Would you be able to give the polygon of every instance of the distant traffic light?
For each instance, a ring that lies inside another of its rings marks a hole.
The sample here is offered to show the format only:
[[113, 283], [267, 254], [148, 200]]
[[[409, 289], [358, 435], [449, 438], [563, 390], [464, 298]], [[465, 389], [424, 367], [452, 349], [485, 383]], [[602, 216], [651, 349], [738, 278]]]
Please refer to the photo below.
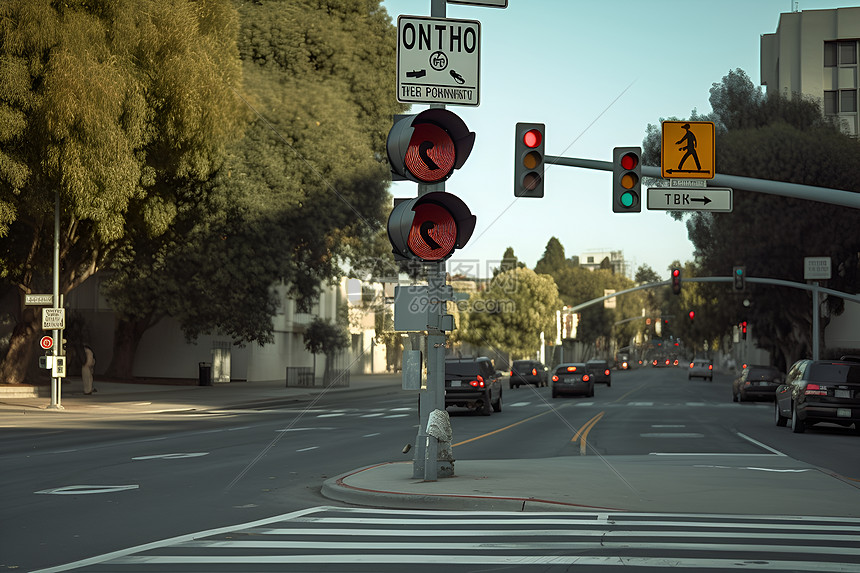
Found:
[[741, 323], [741, 327], [742, 337], [745, 341], [747, 337], [747, 321], [742, 321]]
[[539, 123], [516, 123], [515, 138], [514, 179], [514, 197], [521, 197], [542, 198], [544, 194], [544, 166], [545, 124]]
[[415, 115], [397, 115], [387, 138], [387, 152], [393, 181], [406, 179], [420, 183], [429, 184], [441, 182], [449, 178], [455, 169], [462, 167], [471, 152], [476, 134], [469, 131], [466, 125], [460, 117], [446, 109], [432, 108]]
[[733, 283], [735, 291], [743, 291], [745, 288], [745, 266], [735, 266], [733, 269]]
[[695, 312], [692, 310], [691, 311], [690, 310], [688, 314], [691, 324], [694, 320], [695, 316]]
[[614, 213], [636, 213], [641, 212], [641, 147], [616, 147], [613, 151], [613, 181], [612, 185], [613, 199], [612, 208]]
[[450, 257], [455, 249], [462, 248], [470, 238], [475, 228], [476, 218], [462, 200], [453, 194], [442, 192], [431, 192], [416, 198], [402, 201], [396, 204], [389, 217], [388, 224], [388, 233], [396, 260], [417, 260], [427, 262], [442, 261]]
[[671, 271], [671, 285], [673, 294], [680, 295], [681, 291], [681, 270], [678, 268], [673, 268]]

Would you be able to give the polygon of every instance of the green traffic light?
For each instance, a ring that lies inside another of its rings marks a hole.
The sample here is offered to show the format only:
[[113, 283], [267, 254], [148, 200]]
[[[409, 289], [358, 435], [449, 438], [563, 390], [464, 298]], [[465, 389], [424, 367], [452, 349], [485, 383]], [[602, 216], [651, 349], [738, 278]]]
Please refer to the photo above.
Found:
[[634, 195], [629, 192], [621, 194], [620, 201], [623, 206], [627, 208], [631, 207], [634, 203]]

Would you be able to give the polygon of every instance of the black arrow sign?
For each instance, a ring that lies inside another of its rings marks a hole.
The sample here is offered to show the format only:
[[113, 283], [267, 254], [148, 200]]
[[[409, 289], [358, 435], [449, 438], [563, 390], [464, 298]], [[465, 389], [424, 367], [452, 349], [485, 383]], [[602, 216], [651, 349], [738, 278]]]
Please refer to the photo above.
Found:
[[706, 205], [713, 201], [712, 200], [706, 196], [703, 198], [691, 198], [690, 201], [700, 202], [704, 205]]
[[418, 154], [421, 159], [430, 170], [438, 170], [439, 167], [428, 154], [428, 151], [434, 147], [434, 143], [426, 140], [421, 142], [419, 146], [419, 152]]
[[423, 222], [420, 227], [420, 235], [431, 249], [434, 250], [441, 248], [441, 245], [439, 244], [430, 236], [429, 231], [436, 227], [435, 222], [427, 220]]

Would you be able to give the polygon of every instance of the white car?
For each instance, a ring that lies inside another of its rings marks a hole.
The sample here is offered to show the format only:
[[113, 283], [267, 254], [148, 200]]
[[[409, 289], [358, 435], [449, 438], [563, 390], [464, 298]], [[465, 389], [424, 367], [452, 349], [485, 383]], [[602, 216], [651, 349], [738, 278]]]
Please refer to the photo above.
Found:
[[688, 376], [690, 380], [694, 377], [699, 377], [713, 381], [713, 364], [711, 360], [705, 359], [694, 359], [690, 364]]

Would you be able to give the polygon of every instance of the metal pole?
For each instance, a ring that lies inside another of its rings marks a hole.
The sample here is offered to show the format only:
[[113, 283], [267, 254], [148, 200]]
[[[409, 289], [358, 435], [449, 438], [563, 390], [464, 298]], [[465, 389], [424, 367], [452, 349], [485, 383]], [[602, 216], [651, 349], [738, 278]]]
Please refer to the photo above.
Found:
[[[53, 309], [60, 309], [59, 290], [59, 271], [60, 267], [59, 260], [60, 213], [60, 199], [59, 188], [55, 193], [55, 208], [53, 262]], [[49, 408], [62, 410], [61, 399], [61, 378], [56, 377], [52, 377], [52, 390], [51, 403]], [[60, 353], [62, 342], [60, 337], [62, 330], [53, 330], [52, 333], [54, 341], [53, 350], [54, 369], [56, 369], [56, 361]]]
[[819, 360], [820, 336], [820, 304], [819, 283], [816, 281], [812, 283], [813, 290], [812, 291], [812, 346], [812, 360]]

